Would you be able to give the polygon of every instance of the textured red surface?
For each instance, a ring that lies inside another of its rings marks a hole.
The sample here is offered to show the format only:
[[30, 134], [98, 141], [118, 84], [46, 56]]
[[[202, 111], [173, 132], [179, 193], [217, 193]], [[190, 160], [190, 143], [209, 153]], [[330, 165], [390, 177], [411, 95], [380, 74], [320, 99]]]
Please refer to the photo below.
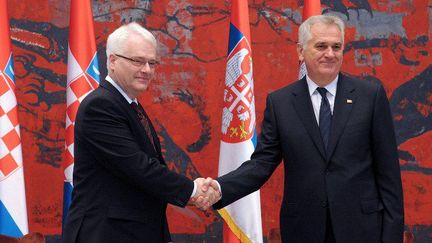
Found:
[[[227, 1], [158, 0], [154, 1], [93, 1], [95, 32], [101, 72], [106, 74], [104, 48], [107, 35], [122, 23], [137, 20], [153, 31], [161, 42], [160, 51], [162, 64], [157, 70], [157, 77], [150, 89], [140, 99], [156, 126], [163, 143], [170, 167], [190, 176], [217, 176], [220, 130], [230, 7]], [[401, 156], [402, 173], [406, 211], [406, 223], [409, 229], [420, 227], [413, 237], [430, 239], [432, 227], [432, 163], [431, 131], [432, 92], [430, 72], [431, 54], [431, 19], [428, 0], [400, 1], [362, 1], [360, 6], [346, 0], [321, 6], [327, 11], [335, 11], [348, 22], [346, 32], [346, 49], [342, 71], [352, 75], [383, 83], [391, 100], [400, 148], [408, 156]], [[67, 31], [69, 16], [69, 5], [63, 1], [23, 1], [11, 1], [9, 8], [18, 93], [19, 115], [21, 125], [30, 230], [51, 234], [59, 234], [61, 230], [63, 175], [60, 165], [63, 159], [64, 138]], [[267, 94], [295, 80], [299, 71], [296, 50], [297, 29], [301, 19], [302, 6], [295, 1], [259, 1], [249, 1], [258, 133]], [[183, 209], [169, 206], [168, 213], [172, 233], [184, 233], [215, 235], [215, 230], [210, 225], [220, 219], [215, 212], [203, 213], [191, 208]], [[279, 228], [279, 209], [282, 195], [283, 171], [279, 168], [261, 190], [263, 232], [266, 237], [272, 229]], [[393, 96], [399, 88], [398, 96]], [[368, 11], [368, 4], [373, 12]]]

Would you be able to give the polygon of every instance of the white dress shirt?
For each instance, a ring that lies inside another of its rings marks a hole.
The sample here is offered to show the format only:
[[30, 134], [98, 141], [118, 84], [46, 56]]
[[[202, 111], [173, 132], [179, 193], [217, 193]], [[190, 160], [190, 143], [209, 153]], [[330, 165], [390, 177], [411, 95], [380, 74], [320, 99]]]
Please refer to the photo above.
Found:
[[138, 102], [136, 98], [132, 100], [118, 84], [109, 76], [107, 76], [106, 78], [106, 82], [107, 81], [113, 85], [122, 95], [128, 102], [130, 105], [133, 101], [134, 102], [138, 104]]
[[[321, 97], [320, 93], [316, 90], [319, 86], [314, 82], [306, 75], [306, 79], [312, 103], [315, 116], [318, 126], [319, 124], [319, 114], [321, 102], [322, 97]], [[333, 114], [335, 98], [336, 94], [338, 78], [338, 75], [333, 81], [324, 87], [321, 88], [326, 88], [328, 92], [326, 94], [328, 100], [330, 105], [331, 113]]]

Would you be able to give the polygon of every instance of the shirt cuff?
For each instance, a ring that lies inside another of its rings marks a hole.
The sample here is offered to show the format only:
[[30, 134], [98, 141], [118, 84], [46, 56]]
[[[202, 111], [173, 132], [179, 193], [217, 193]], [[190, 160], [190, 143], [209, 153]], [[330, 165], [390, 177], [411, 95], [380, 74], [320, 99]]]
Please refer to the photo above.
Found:
[[214, 180], [216, 183], [218, 187], [220, 194], [220, 198], [222, 198], [222, 192], [221, 187], [218, 181], [216, 180]]
[[193, 181], [194, 185], [192, 193], [190, 197], [191, 198], [195, 196], [197, 189], [197, 185], [195, 181], [194, 182]]

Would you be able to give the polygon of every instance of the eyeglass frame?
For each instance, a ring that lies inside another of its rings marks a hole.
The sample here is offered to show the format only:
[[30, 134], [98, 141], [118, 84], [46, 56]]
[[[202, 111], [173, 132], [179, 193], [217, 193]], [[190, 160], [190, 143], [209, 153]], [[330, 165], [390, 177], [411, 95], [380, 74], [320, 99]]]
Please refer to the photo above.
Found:
[[136, 59], [124, 56], [119, 54], [113, 53], [113, 55], [124, 59], [130, 62], [133, 66], [141, 68], [147, 64], [148, 64], [151, 69], [154, 69], [159, 63], [160, 62], [154, 59], [150, 59], [150, 60], [143, 61]]

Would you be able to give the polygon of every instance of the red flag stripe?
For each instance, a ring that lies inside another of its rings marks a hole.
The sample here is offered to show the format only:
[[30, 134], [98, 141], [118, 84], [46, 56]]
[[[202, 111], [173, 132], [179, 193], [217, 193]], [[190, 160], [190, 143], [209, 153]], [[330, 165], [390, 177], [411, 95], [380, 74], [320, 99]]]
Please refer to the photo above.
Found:
[[[92, 14], [91, 1], [85, 0], [71, 0], [71, 6], [70, 10], [71, 14], [70, 16], [69, 37], [69, 47], [75, 58], [81, 67], [84, 70], [86, 70], [93, 57], [93, 54], [97, 51], [94, 36], [93, 16]], [[81, 66], [82, 65], [87, 65], [85, 66]]]

